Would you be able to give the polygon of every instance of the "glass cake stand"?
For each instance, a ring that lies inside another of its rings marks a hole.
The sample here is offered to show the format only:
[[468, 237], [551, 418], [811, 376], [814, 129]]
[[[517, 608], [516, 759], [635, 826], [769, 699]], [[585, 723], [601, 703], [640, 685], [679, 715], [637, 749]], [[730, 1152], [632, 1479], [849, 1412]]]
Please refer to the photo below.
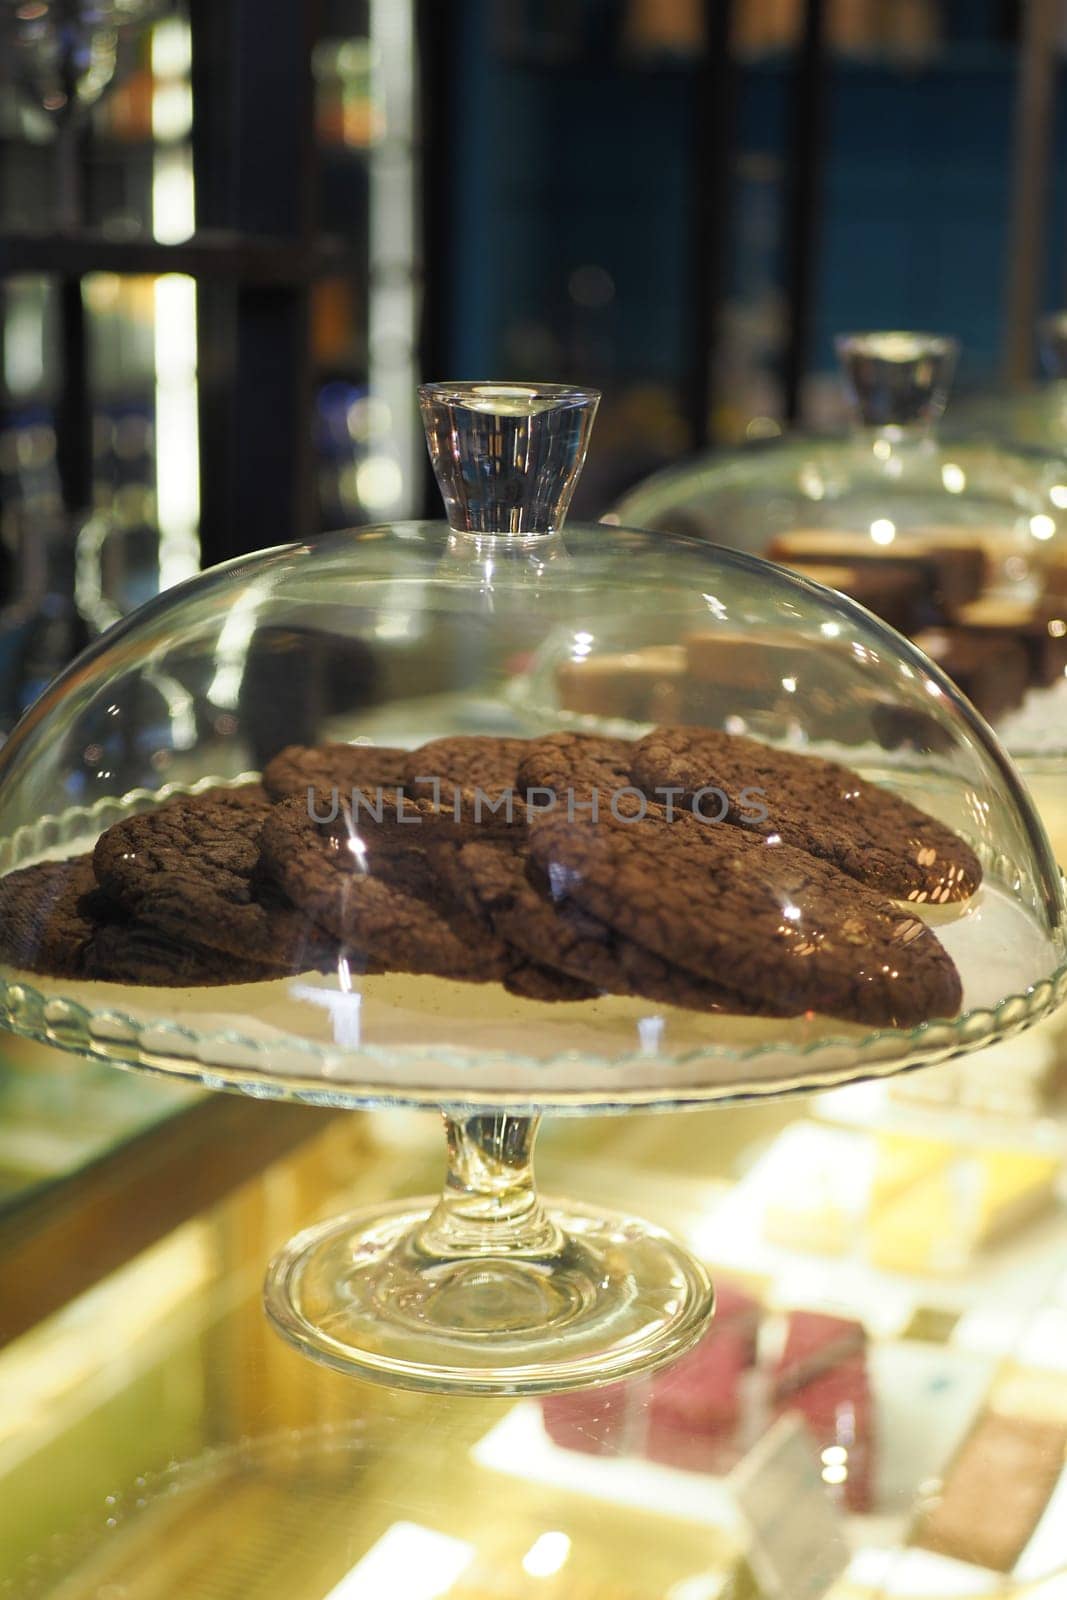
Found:
[[[471, 1392], [543, 1392], [606, 1382], [669, 1362], [697, 1340], [713, 1308], [705, 1269], [654, 1226], [537, 1194], [530, 1165], [539, 1115], [674, 1109], [883, 1075], [973, 1050], [1035, 1022], [1067, 993], [1064, 884], [1029, 798], [989, 729], [943, 675], [906, 641], [843, 596], [759, 559], [684, 537], [563, 524], [598, 397], [549, 385], [433, 385], [421, 392], [429, 446], [450, 519], [357, 529], [231, 561], [166, 593], [109, 631], [44, 693], [0, 753], [0, 1024], [89, 1057], [260, 1096], [334, 1107], [433, 1106], [445, 1113], [449, 1170], [441, 1199], [381, 1207], [314, 1225], [270, 1265], [265, 1302], [278, 1331], [314, 1359], [386, 1384]], [[636, 765], [660, 760], [653, 724], [697, 754], [672, 803]], [[770, 762], [742, 818], [712, 749], [739, 763]]]

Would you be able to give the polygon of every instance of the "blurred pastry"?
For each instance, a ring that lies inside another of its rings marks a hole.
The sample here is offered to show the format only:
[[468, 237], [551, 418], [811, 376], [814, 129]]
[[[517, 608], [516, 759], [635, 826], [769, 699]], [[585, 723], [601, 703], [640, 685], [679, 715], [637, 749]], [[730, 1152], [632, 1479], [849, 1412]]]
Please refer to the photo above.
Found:
[[846, 530], [820, 529], [800, 529], [778, 535], [766, 551], [770, 559], [786, 565], [853, 566], [877, 571], [890, 563], [895, 571], [914, 574], [920, 590], [922, 620], [930, 622], [951, 619], [958, 607], [979, 596], [985, 573], [985, 555], [980, 545], [919, 536], [911, 532], [897, 542], [879, 544], [872, 542], [868, 534]]
[[675, 721], [682, 715], [682, 696], [686, 666], [685, 650], [680, 646], [666, 645], [633, 652], [591, 656], [561, 663], [555, 672], [560, 708], [577, 714], [641, 722]]
[[911, 1542], [929, 1550], [1002, 1573], [1010, 1573], [1032, 1534], [1064, 1466], [1067, 1429], [1061, 1422], [1046, 1422], [986, 1412], [971, 1431], [950, 1467], [940, 1494], [923, 1514]]
[[789, 1314], [784, 1348], [774, 1370], [771, 1399], [778, 1415], [793, 1411], [802, 1416], [821, 1454], [824, 1480], [850, 1511], [860, 1513], [872, 1510], [875, 1425], [874, 1405], [866, 1365], [867, 1334], [860, 1322], [800, 1309]]
[[715, 1316], [707, 1334], [689, 1354], [654, 1379], [648, 1403], [645, 1451], [648, 1458], [667, 1465], [694, 1470], [722, 1471], [730, 1466], [739, 1453], [736, 1436], [742, 1416], [742, 1378], [755, 1361], [760, 1308], [753, 1298], [717, 1276]]
[[1029, 669], [1029, 684], [1045, 688], [1064, 676], [1067, 664], [1067, 608], [1047, 599], [1024, 603], [986, 595], [960, 608], [955, 619], [956, 626], [977, 641], [994, 641], [999, 644], [1021, 645], [1026, 653]]
[[628, 1419], [637, 1405], [633, 1384], [619, 1383], [598, 1388], [541, 1396], [541, 1407], [544, 1429], [554, 1444], [566, 1449], [592, 1455], [618, 1455], [624, 1450]]
[[993, 720], [1022, 703], [1030, 679], [1031, 667], [1028, 652], [1020, 640], [1006, 633], [975, 633], [947, 627], [920, 630], [914, 637], [915, 645], [934, 661], [987, 719]]

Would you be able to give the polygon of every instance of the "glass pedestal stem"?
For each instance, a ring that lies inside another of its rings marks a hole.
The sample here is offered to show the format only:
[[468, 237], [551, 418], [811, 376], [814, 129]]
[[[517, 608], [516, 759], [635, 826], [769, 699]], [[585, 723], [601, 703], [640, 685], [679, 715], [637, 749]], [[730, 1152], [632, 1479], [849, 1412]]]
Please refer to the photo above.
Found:
[[452, 1258], [551, 1252], [560, 1248], [563, 1236], [548, 1217], [537, 1195], [532, 1164], [533, 1147], [540, 1124], [540, 1116], [520, 1117], [504, 1114], [474, 1114], [462, 1117], [445, 1115], [448, 1170], [442, 1197], [418, 1236], [421, 1249], [440, 1258]]

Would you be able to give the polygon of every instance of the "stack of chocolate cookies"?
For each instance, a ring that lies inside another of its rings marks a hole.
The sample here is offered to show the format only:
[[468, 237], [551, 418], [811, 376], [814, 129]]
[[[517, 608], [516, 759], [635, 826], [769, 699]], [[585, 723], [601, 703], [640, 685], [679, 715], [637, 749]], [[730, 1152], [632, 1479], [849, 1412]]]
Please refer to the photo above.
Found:
[[22, 868], [0, 880], [0, 955], [10, 966], [60, 977], [180, 987], [268, 980], [308, 970], [419, 974], [472, 983], [494, 982], [527, 999], [577, 1002], [612, 993], [699, 1010], [779, 1017], [818, 1013], [869, 1025], [907, 1027], [958, 1012], [962, 988], [953, 961], [908, 904], [963, 902], [978, 889], [982, 868], [968, 844], [940, 822], [842, 766], [712, 730], [668, 725], [635, 742], [566, 732], [530, 739], [463, 736], [438, 740], [413, 751], [361, 745], [290, 746], [266, 767], [260, 783], [175, 796], [104, 831], [89, 855]]

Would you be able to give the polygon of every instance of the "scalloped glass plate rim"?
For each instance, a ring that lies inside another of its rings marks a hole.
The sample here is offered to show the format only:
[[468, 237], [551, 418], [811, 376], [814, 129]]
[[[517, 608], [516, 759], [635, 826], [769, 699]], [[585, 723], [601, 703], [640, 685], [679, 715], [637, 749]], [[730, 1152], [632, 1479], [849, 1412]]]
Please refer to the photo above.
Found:
[[[321, 1089], [302, 1077], [250, 1066], [238, 1068], [204, 1059], [203, 1047], [214, 1045], [269, 1057], [272, 1047], [235, 1032], [206, 1033], [156, 1020], [147, 1024], [114, 1010], [91, 1011], [77, 1002], [0, 976], [0, 1001], [6, 1030], [93, 1060], [184, 1080], [193, 1076], [208, 1087], [334, 1106], [478, 1104], [530, 1108], [533, 1090], [479, 1088], [470, 1103], [456, 1090], [405, 1083], [348, 1083], [323, 1077]], [[804, 1065], [795, 1078], [726, 1080], [702, 1085], [626, 1088], [620, 1101], [603, 1103], [592, 1089], [550, 1090], [541, 1105], [603, 1112], [634, 1106], [672, 1106], [769, 1097], [793, 1091], [826, 1089], [864, 1078], [885, 1077], [952, 1058], [1027, 1029], [1067, 999], [1067, 961], [1051, 977], [990, 1009], [976, 1008], [955, 1019], [936, 1019], [903, 1033], [883, 1028], [857, 1039], [830, 1036], [786, 1050], [781, 1044], [764, 1043], [743, 1051], [708, 1046], [671, 1057], [672, 1066], [756, 1063], [760, 1058], [791, 1053]], [[397, 1061], [454, 1067], [457, 1072], [497, 1065], [533, 1075], [579, 1063], [607, 1073], [649, 1062], [641, 1051], [602, 1060], [572, 1050], [541, 1059], [504, 1051], [458, 1051], [454, 1047], [389, 1045], [344, 1052], [346, 1062], [382, 1065]], [[104, 1024], [137, 1040], [150, 1033], [183, 1041], [196, 1049], [170, 1058], [189, 1065], [169, 1065], [165, 1050], [138, 1043], [140, 1053], [101, 1032]], [[289, 1057], [302, 1056], [325, 1072], [334, 1056], [330, 1050], [287, 1034], [277, 1044]], [[28, 1002], [44, 1012], [61, 1005], [66, 1016], [36, 1028], [21, 1024], [12, 1015], [12, 999], [20, 1012]], [[817, 1066], [818, 1057], [847, 1052], [845, 1064]], [[879, 1046], [892, 1040], [893, 1056], [879, 1060]], [[69, 1031], [78, 1024], [85, 1033], [79, 1041]]]

